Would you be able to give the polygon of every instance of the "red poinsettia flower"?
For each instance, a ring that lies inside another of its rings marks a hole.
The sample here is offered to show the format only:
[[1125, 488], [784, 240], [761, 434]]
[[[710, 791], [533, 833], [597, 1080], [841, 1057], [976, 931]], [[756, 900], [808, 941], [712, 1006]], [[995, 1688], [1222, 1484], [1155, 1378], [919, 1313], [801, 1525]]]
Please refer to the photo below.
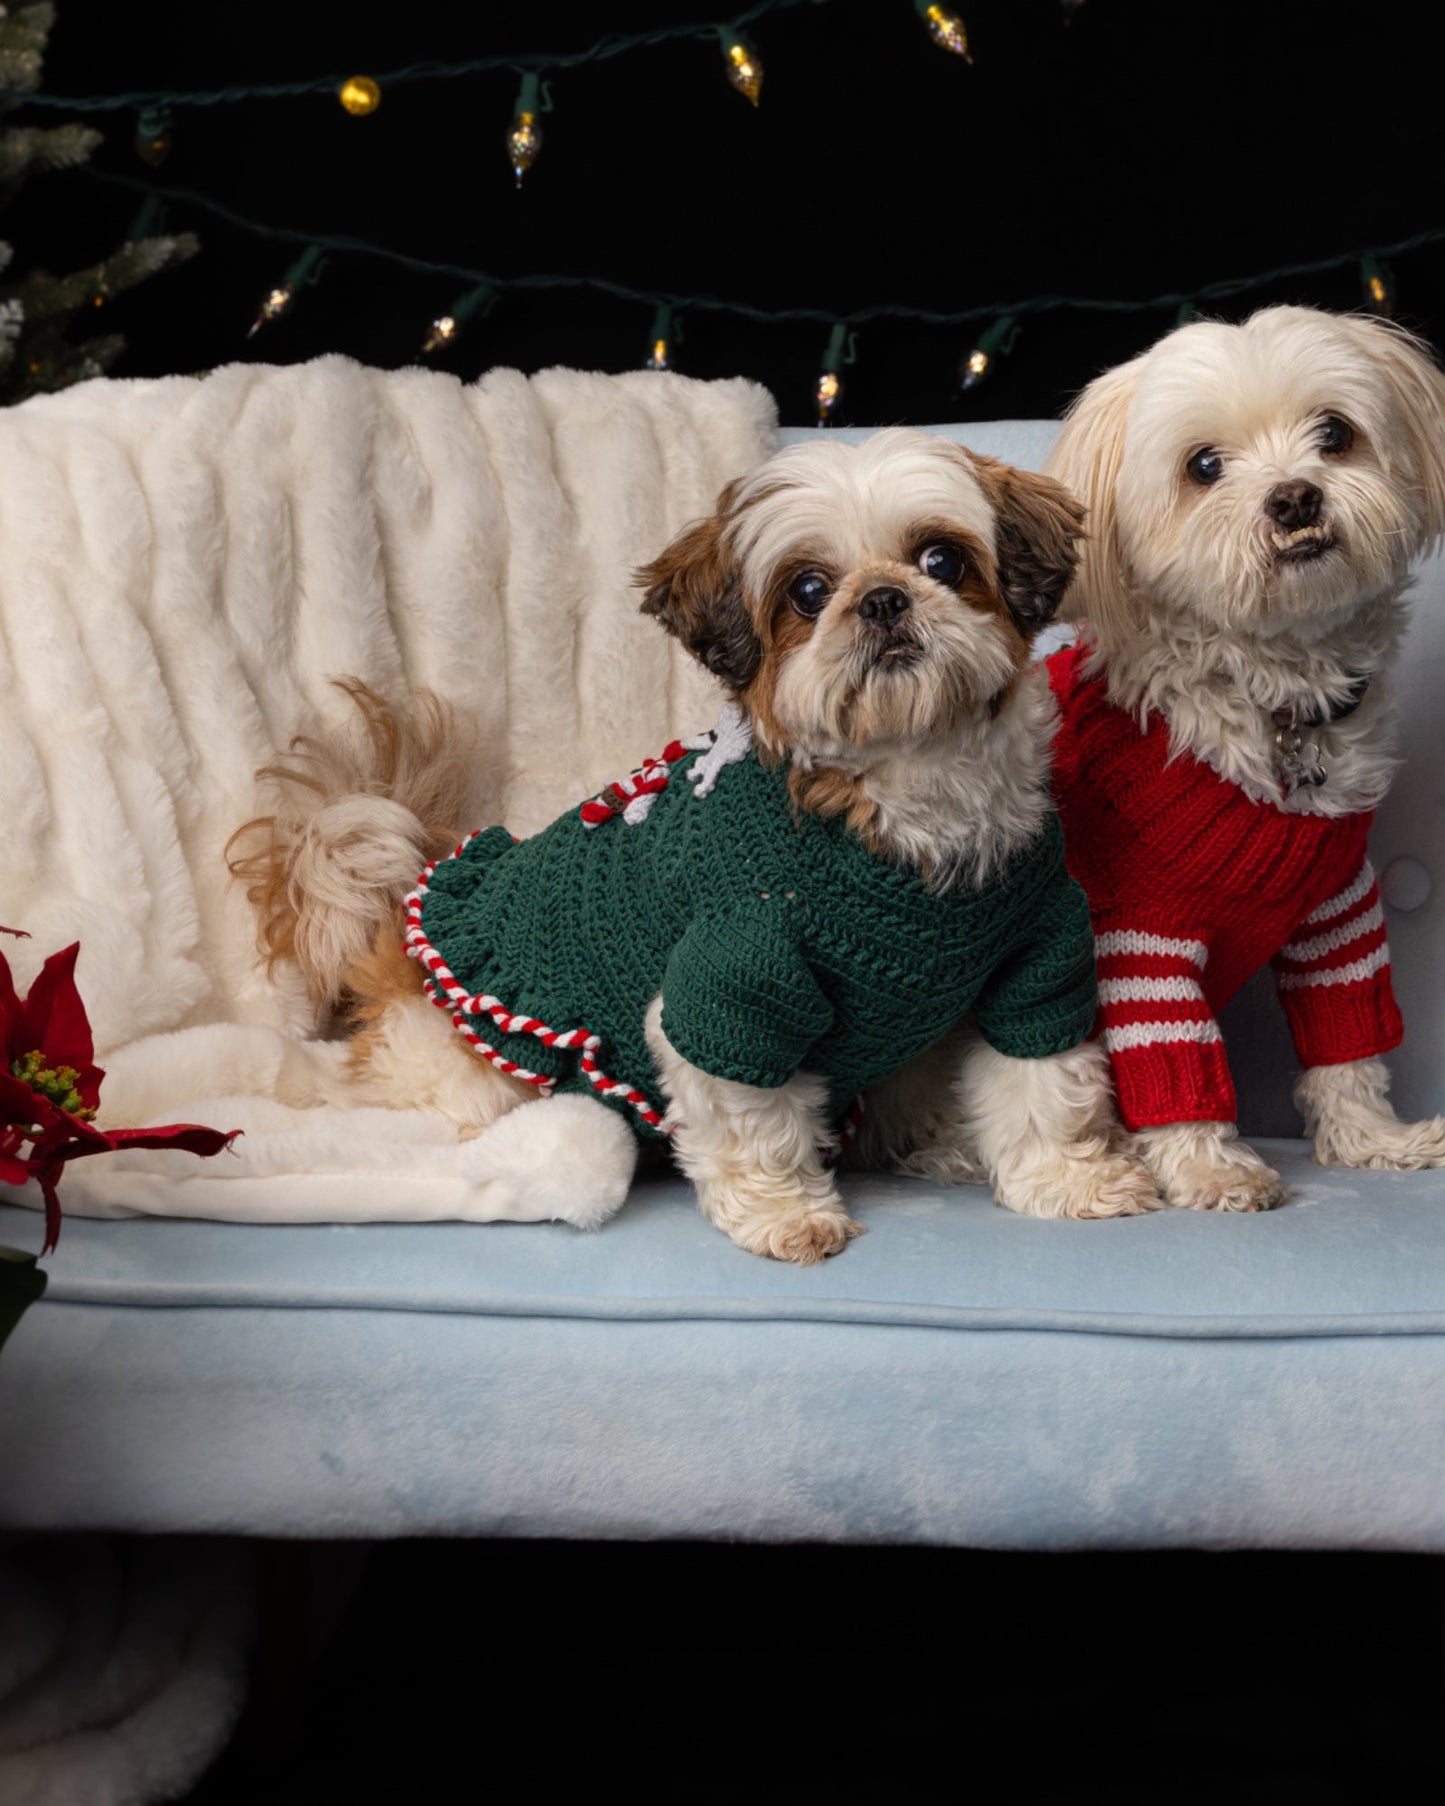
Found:
[[[42, 1255], [55, 1248], [61, 1221], [57, 1185], [67, 1160], [129, 1147], [176, 1147], [209, 1156], [228, 1146], [236, 1135], [189, 1123], [138, 1129], [100, 1129], [94, 1123], [104, 1071], [95, 1065], [92, 1031], [73, 977], [79, 946], [77, 942], [49, 957], [23, 1000], [16, 991], [8, 963], [0, 954], [0, 1183], [18, 1187], [31, 1178], [40, 1185], [45, 1205], [46, 1231]], [[0, 929], [0, 933], [19, 934], [23, 931]]]

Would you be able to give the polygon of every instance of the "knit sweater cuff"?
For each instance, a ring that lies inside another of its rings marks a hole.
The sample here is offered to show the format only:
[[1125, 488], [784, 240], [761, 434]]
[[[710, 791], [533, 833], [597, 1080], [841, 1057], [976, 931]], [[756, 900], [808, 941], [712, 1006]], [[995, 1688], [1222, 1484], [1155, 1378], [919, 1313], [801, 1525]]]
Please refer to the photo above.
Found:
[[671, 955], [664, 975], [662, 1029], [673, 1049], [691, 1064], [711, 1075], [762, 1088], [777, 1088], [788, 1081], [833, 1021], [832, 1009], [794, 943], [785, 907], [776, 902], [760, 903], [692, 924]]
[[1042, 1001], [1026, 1012], [1012, 1015], [981, 1009], [976, 1012], [976, 1025], [986, 1041], [999, 1053], [1017, 1059], [1043, 1059], [1072, 1050], [1088, 1037], [1096, 1015], [1096, 989], [1091, 965], [1073, 991]]
[[1236, 1097], [1222, 1040], [1200, 1042], [1165, 1041], [1110, 1051], [1121, 1119], [1128, 1131], [1180, 1122], [1235, 1122], [1237, 1115]]
[[1300, 1065], [1310, 1067], [1373, 1058], [1395, 1049], [1404, 1038], [1404, 1024], [1385, 968], [1372, 982], [1341, 985], [1324, 985], [1281, 993]]

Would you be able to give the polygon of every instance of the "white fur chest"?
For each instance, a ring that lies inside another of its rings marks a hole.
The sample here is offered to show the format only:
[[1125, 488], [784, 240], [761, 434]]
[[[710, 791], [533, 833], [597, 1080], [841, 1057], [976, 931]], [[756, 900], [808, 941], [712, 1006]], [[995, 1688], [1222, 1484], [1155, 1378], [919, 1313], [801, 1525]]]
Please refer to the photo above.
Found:
[[[1194, 756], [1253, 798], [1291, 812], [1336, 817], [1375, 809], [1386, 793], [1397, 761], [1393, 749], [1395, 717], [1392, 684], [1382, 666], [1393, 652], [1399, 626], [1380, 618], [1374, 632], [1357, 633], [1324, 643], [1197, 635], [1167, 618], [1153, 620], [1137, 645], [1112, 651], [1107, 669], [1109, 699], [1144, 723], [1156, 713], [1169, 724], [1172, 754]], [[1324, 769], [1324, 783], [1287, 788], [1288, 762], [1274, 711], [1290, 708], [1298, 713], [1302, 760]], [[1371, 674], [1368, 687], [1351, 713], [1309, 726], [1345, 699], [1362, 672]]]

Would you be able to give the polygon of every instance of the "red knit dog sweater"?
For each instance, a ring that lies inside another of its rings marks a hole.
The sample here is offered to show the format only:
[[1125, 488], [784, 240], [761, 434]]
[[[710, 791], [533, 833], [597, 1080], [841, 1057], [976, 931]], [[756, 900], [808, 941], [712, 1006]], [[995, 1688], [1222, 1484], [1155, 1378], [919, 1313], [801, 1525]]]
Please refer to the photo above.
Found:
[[1400, 1044], [1404, 1029], [1391, 986], [1387, 939], [1377, 885], [1365, 853], [1371, 813], [1329, 819], [1260, 803], [1188, 753], [1170, 760], [1168, 724], [1156, 714], [1142, 733], [1133, 717], [1108, 702], [1104, 679], [1083, 675], [1089, 648], [1076, 645], [1047, 661], [1062, 720], [1055, 748], [1054, 788], [1070, 869], [1088, 895], [1096, 940], [1100, 1009], [1097, 1028], [1110, 1055], [1123, 1122], [1130, 1129], [1182, 1121], [1235, 1121], [1237, 1104], [1215, 1015], [1247, 979], [1269, 960], [1302, 1065], [1333, 1064], [1378, 1055]]

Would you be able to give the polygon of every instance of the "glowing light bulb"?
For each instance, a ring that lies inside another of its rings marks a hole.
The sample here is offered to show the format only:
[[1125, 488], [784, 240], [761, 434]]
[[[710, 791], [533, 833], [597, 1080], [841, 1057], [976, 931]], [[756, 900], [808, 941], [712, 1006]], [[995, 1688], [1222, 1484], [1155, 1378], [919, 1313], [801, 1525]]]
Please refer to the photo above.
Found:
[[915, 6], [933, 41], [941, 48], [970, 62], [972, 58], [969, 49], [966, 27], [960, 17], [934, 0], [915, 0]]
[[282, 283], [268, 292], [255, 319], [248, 331], [247, 338], [253, 337], [264, 326], [274, 321], [287, 311], [294, 298], [294, 291], [289, 284]]
[[965, 392], [975, 389], [988, 379], [995, 369], [999, 357], [1011, 351], [1019, 330], [1012, 316], [1005, 316], [992, 324], [979, 338], [975, 345], [962, 360], [959, 373], [959, 389]]
[[250, 338], [289, 310], [299, 289], [317, 279], [323, 253], [320, 247], [312, 246], [287, 271], [282, 281], [268, 292], [246, 336]]
[[535, 163], [543, 144], [543, 133], [538, 119], [541, 109], [539, 78], [533, 73], [523, 77], [507, 139], [507, 150], [516, 185], [520, 189], [524, 177]]
[[649, 351], [643, 368], [659, 371], [666, 371], [672, 368], [672, 348], [675, 335], [671, 307], [661, 303], [655, 313], [649, 340]]
[[730, 26], [718, 27], [723, 48], [726, 75], [730, 84], [756, 107], [759, 103], [764, 74], [762, 63], [755, 50]]
[[507, 140], [509, 157], [513, 170], [516, 186], [520, 188], [523, 179], [534, 163], [541, 149], [543, 136], [535, 115], [529, 112], [517, 111]]
[[460, 336], [464, 326], [471, 318], [485, 314], [496, 300], [498, 291], [490, 282], [482, 282], [453, 302], [449, 309], [432, 320], [421, 348], [423, 355], [430, 356], [450, 348]]
[[353, 117], [365, 117], [375, 112], [381, 101], [381, 91], [379, 85], [370, 77], [358, 75], [349, 78], [338, 88], [338, 98], [343, 108]]
[[843, 395], [844, 385], [840, 372], [843, 365], [854, 361], [856, 356], [847, 324], [839, 321], [832, 330], [824, 355], [814, 394], [818, 425], [823, 426], [830, 424]]
[[1393, 281], [1387, 268], [1375, 256], [1368, 256], [1362, 261], [1361, 273], [1366, 303], [1373, 312], [1386, 317], [1393, 316], [1396, 300]]

